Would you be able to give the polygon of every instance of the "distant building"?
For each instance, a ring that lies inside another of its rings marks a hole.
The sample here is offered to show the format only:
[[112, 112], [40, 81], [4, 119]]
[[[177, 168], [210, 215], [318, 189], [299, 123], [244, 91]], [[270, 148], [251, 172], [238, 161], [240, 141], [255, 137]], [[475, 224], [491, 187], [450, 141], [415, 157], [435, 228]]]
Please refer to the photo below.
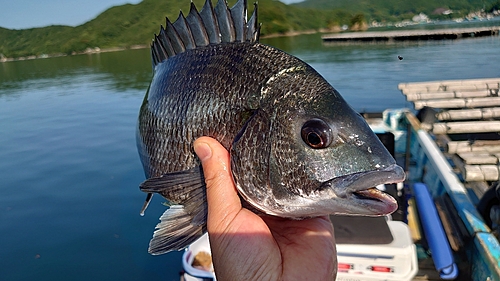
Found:
[[452, 10], [445, 8], [438, 8], [434, 10], [432, 14], [439, 15], [448, 15], [453, 13]]
[[412, 19], [412, 21], [417, 22], [428, 22], [429, 20], [428, 16], [426, 14], [422, 13], [421, 13], [417, 15], [415, 15]]

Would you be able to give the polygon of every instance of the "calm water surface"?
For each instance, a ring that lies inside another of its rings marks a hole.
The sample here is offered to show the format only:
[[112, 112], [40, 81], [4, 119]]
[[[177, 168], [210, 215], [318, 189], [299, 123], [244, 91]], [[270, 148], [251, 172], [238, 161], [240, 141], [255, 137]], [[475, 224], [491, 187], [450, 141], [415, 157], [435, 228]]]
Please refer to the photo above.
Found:
[[[138, 215], [145, 196], [138, 188], [144, 177], [135, 146], [135, 129], [138, 110], [151, 77], [151, 67], [148, 50], [129, 51], [5, 63], [0, 63], [0, 265], [0, 280], [177, 280], [181, 265], [179, 252], [154, 257], [147, 253], [148, 243], [159, 217], [165, 208], [157, 195], [143, 218]], [[397, 88], [399, 82], [490, 77], [500, 77], [500, 38], [496, 37], [450, 41], [411, 43], [388, 45], [322, 45], [319, 35], [308, 35], [289, 38], [278, 38], [263, 40], [268, 44], [274, 45], [299, 57], [312, 65], [335, 87], [356, 110], [374, 111], [409, 106]], [[401, 62], [397, 55], [405, 57]]]

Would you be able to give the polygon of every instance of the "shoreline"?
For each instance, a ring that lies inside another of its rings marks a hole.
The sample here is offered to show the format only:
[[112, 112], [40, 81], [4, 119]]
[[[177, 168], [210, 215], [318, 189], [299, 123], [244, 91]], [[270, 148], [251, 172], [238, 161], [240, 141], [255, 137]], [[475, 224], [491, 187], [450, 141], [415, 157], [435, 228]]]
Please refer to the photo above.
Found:
[[[0, 56], [0, 63], [40, 59], [60, 57], [74, 55], [95, 54], [128, 50], [143, 49], [149, 48], [151, 46], [148, 44], [137, 44], [126, 47], [116, 47], [102, 48], [96, 47], [92, 48], [88, 48], [84, 51], [80, 52], [73, 52], [70, 54], [59, 53], [35, 55], [20, 57], [8, 58], [10, 57]], [[321, 34], [332, 33], [340, 33], [346, 30], [339, 26], [335, 26], [330, 28], [323, 28], [318, 30], [310, 29], [312, 30], [294, 31], [289, 31], [285, 33], [275, 33], [262, 36], [260, 37], [264, 39], [267, 38], [290, 37], [308, 34], [323, 33]], [[371, 28], [377, 28], [381, 26], [370, 26], [367, 30]], [[355, 32], [360, 30], [353, 29], [349, 32]], [[390, 32], [392, 31], [380, 31], [379, 33]], [[404, 28], [400, 31], [406, 31]]]
[[[70, 56], [76, 55], [95, 54], [128, 50], [145, 49], [151, 46], [147, 44], [138, 44], [127, 47], [118, 47], [102, 48], [96, 47], [92, 48], [88, 48], [84, 51], [80, 52], [72, 52], [71, 54], [59, 53], [49, 54], [35, 55], [20, 57], [9, 58], [7, 57], [0, 57], [0, 63], [40, 59], [52, 58]], [[332, 33], [341, 31], [340, 27], [338, 28], [325, 29], [315, 30], [291, 31], [284, 33], [277, 33], [261, 36], [262, 39], [268, 38], [287, 37], [300, 36], [298, 35], [321, 33]]]
[[132, 45], [128, 47], [116, 47], [104, 48], [102, 49], [98, 47], [91, 48], [87, 48], [84, 52], [73, 52], [70, 54], [59, 53], [51, 54], [33, 55], [24, 57], [10, 58], [4, 57], [0, 58], [0, 62], [6, 62], [23, 61], [28, 60], [41, 59], [61, 57], [77, 55], [94, 54], [113, 52], [128, 50], [143, 49], [151, 47], [145, 44], [140, 44], [136, 45]]

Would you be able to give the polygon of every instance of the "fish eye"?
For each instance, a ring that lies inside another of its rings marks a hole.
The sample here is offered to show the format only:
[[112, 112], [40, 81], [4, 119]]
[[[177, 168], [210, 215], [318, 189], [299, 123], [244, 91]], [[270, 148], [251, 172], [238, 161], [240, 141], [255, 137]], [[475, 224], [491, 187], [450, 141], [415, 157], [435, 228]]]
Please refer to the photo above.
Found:
[[320, 119], [312, 119], [304, 123], [301, 130], [301, 136], [303, 140], [306, 144], [312, 148], [317, 149], [325, 148], [329, 146], [333, 139], [333, 133], [331, 127], [327, 123]]

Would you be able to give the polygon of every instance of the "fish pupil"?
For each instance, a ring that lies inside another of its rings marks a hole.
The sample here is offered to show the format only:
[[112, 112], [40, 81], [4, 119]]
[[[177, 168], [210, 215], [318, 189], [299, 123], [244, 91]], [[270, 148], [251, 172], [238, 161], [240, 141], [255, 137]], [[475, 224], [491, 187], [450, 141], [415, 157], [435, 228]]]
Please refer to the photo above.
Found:
[[312, 145], [313, 146], [318, 146], [322, 144], [322, 141], [320, 136], [317, 133], [313, 132], [312, 132], [307, 135], [307, 137], [308, 143]]
[[303, 125], [301, 133], [302, 138], [305, 143], [312, 148], [318, 149], [320, 148], [324, 148], [328, 147], [331, 143], [333, 139], [333, 133], [331, 127], [327, 123], [320, 119], [313, 119], [308, 121]]

